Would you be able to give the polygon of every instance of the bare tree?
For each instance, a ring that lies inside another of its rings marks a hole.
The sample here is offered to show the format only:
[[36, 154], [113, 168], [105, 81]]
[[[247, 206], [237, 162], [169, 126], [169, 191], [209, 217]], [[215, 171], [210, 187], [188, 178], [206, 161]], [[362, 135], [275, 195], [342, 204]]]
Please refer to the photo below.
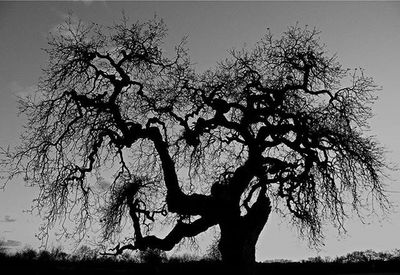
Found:
[[[121, 243], [113, 249], [116, 255], [127, 249], [141, 250], [152, 249], [170, 250], [185, 238], [191, 238], [213, 226], [219, 226], [221, 234], [219, 246], [223, 261], [230, 264], [251, 265], [255, 260], [255, 246], [272, 210], [288, 215], [310, 242], [316, 244], [323, 240], [323, 224], [328, 222], [343, 230], [347, 211], [352, 209], [359, 214], [368, 205], [385, 210], [388, 206], [382, 179], [386, 168], [381, 147], [373, 138], [365, 134], [378, 88], [370, 77], [365, 76], [363, 70], [345, 70], [319, 40], [319, 32], [310, 28], [291, 27], [279, 38], [275, 38], [268, 32], [252, 50], [232, 50], [229, 58], [205, 73], [195, 73], [183, 40], [170, 55], [162, 48], [167, 29], [162, 21], [156, 18], [147, 22], [131, 24], [125, 19], [111, 27], [68, 21], [50, 38], [47, 50], [49, 62], [35, 96], [20, 100], [21, 111], [29, 118], [19, 147], [4, 152], [4, 165], [8, 165], [9, 178], [22, 174], [26, 181], [40, 188], [36, 204], [48, 223], [43, 233], [59, 219], [71, 218], [78, 225], [73, 233], [83, 236], [87, 228], [100, 217], [105, 241], [123, 232], [124, 219], [130, 220], [134, 230], [129, 243]], [[158, 221], [173, 227], [164, 238], [157, 237], [151, 227]], [[111, 177], [110, 185], [103, 183]]]

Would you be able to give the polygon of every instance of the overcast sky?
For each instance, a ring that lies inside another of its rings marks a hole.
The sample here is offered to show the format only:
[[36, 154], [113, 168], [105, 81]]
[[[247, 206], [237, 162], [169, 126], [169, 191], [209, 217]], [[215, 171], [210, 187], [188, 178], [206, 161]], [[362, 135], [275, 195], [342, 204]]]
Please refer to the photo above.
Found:
[[[371, 121], [371, 133], [388, 149], [388, 160], [400, 164], [400, 116], [398, 83], [400, 78], [400, 2], [110, 2], [76, 1], [72, 2], [0, 2], [0, 147], [17, 143], [23, 120], [17, 116], [16, 97], [33, 91], [41, 72], [41, 68], [45, 67], [47, 58], [42, 49], [46, 47], [46, 38], [49, 32], [64, 21], [69, 11], [85, 22], [94, 22], [107, 25], [119, 19], [123, 10], [132, 21], [149, 19], [156, 14], [165, 20], [169, 30], [167, 45], [177, 44], [182, 37], [187, 36], [192, 60], [200, 71], [212, 67], [227, 55], [227, 50], [245, 45], [250, 46], [262, 37], [267, 27], [278, 36], [289, 26], [297, 23], [320, 29], [322, 39], [332, 53], [336, 53], [345, 67], [363, 67], [383, 89], [374, 108], [375, 117]], [[257, 260], [283, 258], [296, 260], [318, 255], [325, 256], [341, 255], [356, 250], [372, 249], [380, 251], [400, 248], [400, 213], [390, 215], [390, 220], [379, 222], [378, 218], [372, 217], [366, 225], [352, 218], [347, 224], [348, 234], [340, 237], [332, 230], [327, 231], [326, 245], [320, 251], [310, 250], [305, 242], [298, 239], [295, 231], [272, 215], [259, 240], [257, 248]], [[20, 181], [12, 181], [0, 195], [0, 238], [10, 246], [19, 248], [30, 245], [36, 248], [38, 243], [34, 236], [37, 231], [38, 219], [22, 211], [30, 206], [35, 193], [34, 189], [25, 187]], [[395, 178], [387, 182], [390, 195], [399, 212], [400, 192], [399, 181]]]

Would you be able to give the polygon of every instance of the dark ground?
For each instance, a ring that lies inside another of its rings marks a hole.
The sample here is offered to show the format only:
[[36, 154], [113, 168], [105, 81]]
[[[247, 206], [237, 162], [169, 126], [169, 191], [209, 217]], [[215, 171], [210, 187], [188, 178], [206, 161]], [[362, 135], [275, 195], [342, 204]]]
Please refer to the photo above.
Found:
[[[97, 274], [95, 275], [126, 274], [181, 274], [196, 275], [227, 274], [227, 269], [221, 263], [205, 261], [178, 263], [160, 263], [146, 264], [105, 261], [87, 261], [79, 262], [47, 261], [31, 260], [10, 258], [8, 259], [0, 259], [0, 274], [15, 274], [44, 275], [51, 274], [62, 275], [66, 274], [83, 275]], [[364, 275], [400, 275], [400, 262], [396, 261], [372, 261], [365, 263], [258, 263], [255, 268], [255, 274], [312, 274], [353, 275], [357, 274]]]

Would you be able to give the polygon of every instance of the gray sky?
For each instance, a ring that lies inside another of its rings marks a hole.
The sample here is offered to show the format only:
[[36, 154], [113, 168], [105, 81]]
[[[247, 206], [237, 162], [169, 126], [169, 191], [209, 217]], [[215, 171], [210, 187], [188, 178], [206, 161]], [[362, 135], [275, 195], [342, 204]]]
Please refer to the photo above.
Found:
[[[331, 52], [336, 53], [345, 67], [363, 67], [383, 89], [374, 108], [375, 116], [371, 121], [371, 132], [388, 149], [388, 160], [399, 164], [400, 156], [400, 116], [398, 83], [400, 76], [400, 2], [111, 2], [75, 1], [71, 2], [0, 2], [0, 147], [16, 143], [24, 119], [17, 116], [16, 96], [29, 93], [35, 86], [47, 59], [46, 55], [41, 49], [46, 47], [46, 35], [64, 20], [69, 11], [84, 21], [110, 24], [120, 18], [122, 9], [132, 21], [149, 19], [155, 14], [164, 19], [169, 29], [167, 44], [178, 43], [182, 37], [187, 35], [192, 59], [200, 70], [212, 67], [227, 55], [227, 50], [245, 45], [250, 47], [263, 36], [267, 27], [278, 36], [289, 26], [297, 23], [322, 30], [321, 37]], [[374, 216], [365, 225], [353, 218], [347, 223], [348, 235], [338, 236], [335, 231], [328, 229], [325, 247], [318, 251], [308, 249], [306, 242], [297, 239], [296, 232], [275, 217], [271, 217], [260, 238], [257, 249], [257, 260], [282, 258], [291, 259], [301, 259], [316, 255], [327, 256], [341, 255], [356, 250], [372, 249], [381, 250], [400, 248], [400, 213], [390, 215], [391, 220], [381, 222]], [[11, 246], [22, 247], [27, 244], [36, 247], [38, 243], [34, 236], [38, 226], [38, 219], [22, 211], [29, 208], [35, 193], [34, 189], [25, 187], [20, 181], [13, 181], [0, 196], [0, 238], [8, 242]], [[399, 182], [395, 179], [387, 182], [391, 198], [399, 211], [400, 189]]]

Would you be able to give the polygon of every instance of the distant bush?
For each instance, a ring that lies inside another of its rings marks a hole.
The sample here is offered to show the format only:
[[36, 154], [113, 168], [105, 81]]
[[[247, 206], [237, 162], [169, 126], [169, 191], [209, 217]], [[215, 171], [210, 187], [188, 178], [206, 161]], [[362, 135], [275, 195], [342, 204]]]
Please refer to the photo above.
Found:
[[96, 260], [99, 256], [100, 254], [98, 249], [92, 248], [86, 245], [82, 245], [73, 253], [72, 258], [75, 261], [83, 261]]
[[202, 258], [198, 256], [189, 254], [184, 254], [182, 255], [170, 257], [168, 258], [168, 262], [171, 263], [182, 263], [197, 262], [202, 260]]
[[400, 261], [400, 249], [395, 249], [391, 255], [391, 259], [395, 260]]
[[[220, 261], [215, 260], [207, 254], [203, 257], [187, 254], [167, 258], [166, 252], [155, 249], [150, 249], [135, 253], [125, 253], [117, 257], [109, 256], [100, 256], [97, 250], [83, 245], [71, 255], [64, 253], [60, 247], [49, 250], [42, 250], [38, 252], [31, 248], [26, 248], [15, 254], [4, 254], [4, 258], [0, 258], [0, 265], [4, 274], [19, 273], [29, 273], [46, 275], [55, 274], [61, 275], [72, 274], [78, 275], [83, 274], [95, 274], [99, 275], [108, 274], [187, 274], [191, 275], [204, 274], [225, 274], [226, 266]], [[255, 275], [268, 274], [309, 274], [313, 275], [328, 274], [362, 274], [374, 272], [378, 274], [398, 272], [400, 264], [400, 249], [388, 252], [377, 252], [370, 250], [353, 252], [336, 258], [320, 257], [320, 256], [309, 258], [300, 262], [290, 261], [284, 259], [278, 260], [271, 260], [256, 264]]]
[[318, 257], [312, 257], [308, 258], [305, 262], [316, 263], [321, 263], [325, 262], [323, 258], [320, 256], [316, 256]]
[[344, 256], [338, 257], [334, 260], [335, 262], [346, 263], [362, 263], [374, 261], [385, 261], [400, 260], [400, 249], [395, 250], [392, 252], [376, 252], [372, 250], [368, 249], [370, 250], [360, 251], [356, 251], [349, 253]]
[[64, 252], [62, 249], [62, 247], [58, 246], [60, 247], [56, 247], [52, 248], [50, 253], [53, 260], [60, 261], [65, 261], [67, 260], [69, 256], [68, 253]]
[[158, 249], [147, 249], [143, 251], [140, 251], [138, 255], [140, 262], [145, 263], [154, 264], [158, 264], [166, 262], [167, 260], [166, 252]]
[[5, 247], [5, 242], [1, 240], [0, 241], [0, 257], [4, 257], [7, 253], [7, 249], [8, 250], [6, 246]]
[[15, 255], [17, 258], [25, 260], [29, 260], [29, 261], [37, 259], [38, 254], [37, 251], [29, 247], [28, 247], [26, 248], [25, 248], [21, 251], [17, 252]]
[[122, 262], [138, 262], [137, 256], [136, 258], [131, 252], [129, 252], [125, 251], [121, 256], [120, 254], [119, 261]]
[[46, 250], [42, 250], [38, 252], [37, 256], [37, 260], [42, 261], [48, 262], [51, 261], [55, 260], [52, 256], [51, 252]]

